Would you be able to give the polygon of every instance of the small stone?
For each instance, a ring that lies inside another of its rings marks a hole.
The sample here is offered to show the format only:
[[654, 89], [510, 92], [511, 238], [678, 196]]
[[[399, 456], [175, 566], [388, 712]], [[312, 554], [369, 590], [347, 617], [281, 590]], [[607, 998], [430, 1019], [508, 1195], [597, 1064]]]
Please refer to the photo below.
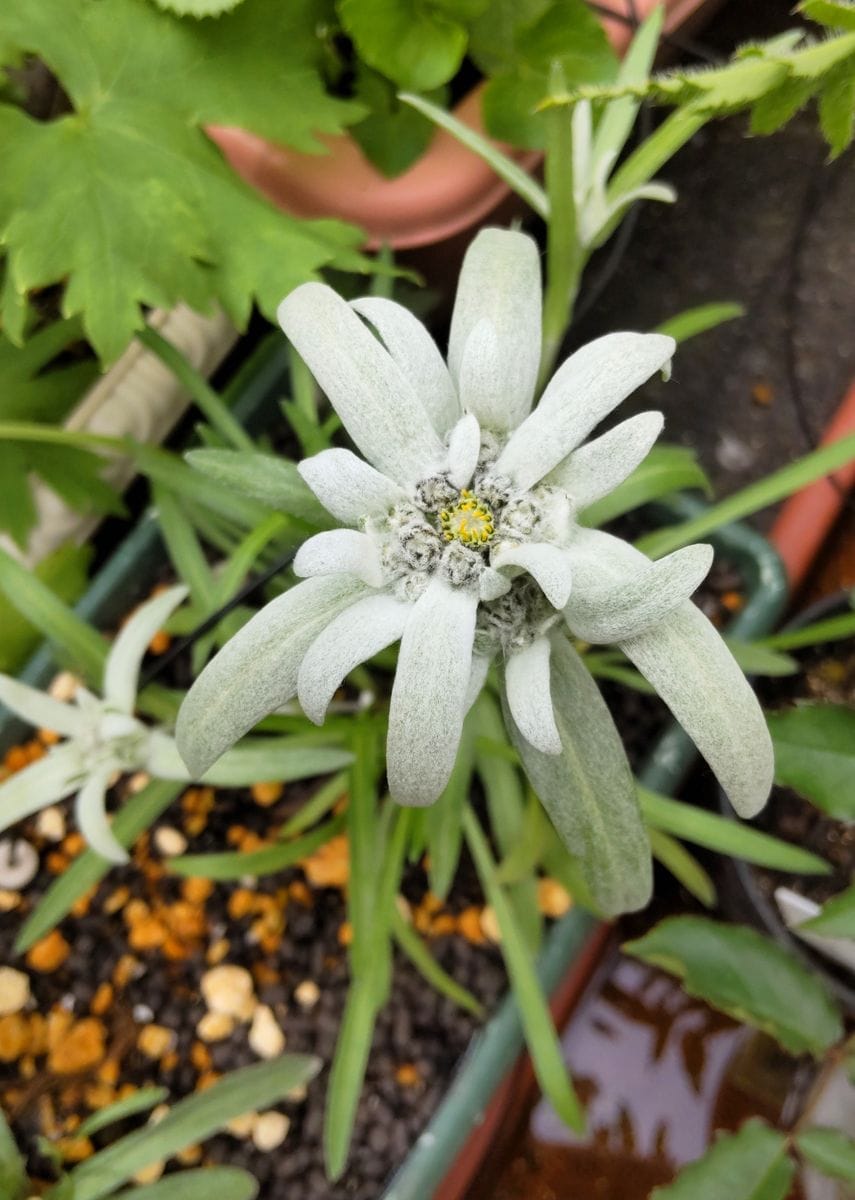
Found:
[[538, 880], [537, 889], [538, 907], [545, 916], [552, 918], [558, 918], [564, 915], [572, 905], [572, 898], [567, 890], [555, 879], [546, 877]]
[[178, 829], [168, 826], [162, 826], [155, 831], [154, 838], [155, 847], [162, 856], [169, 857], [181, 855], [187, 850], [187, 840]]
[[151, 776], [146, 772], [141, 771], [133, 773], [128, 781], [128, 790], [129, 794], [133, 795], [137, 794], [147, 787], [151, 780]]
[[174, 1045], [176, 1040], [174, 1032], [163, 1026], [155, 1024], [145, 1025], [137, 1037], [138, 1048], [148, 1057], [154, 1060], [162, 1058]]
[[252, 786], [251, 793], [254, 801], [261, 807], [269, 807], [276, 803], [282, 796], [285, 788], [281, 782], [259, 782]]
[[249, 1138], [252, 1134], [257, 1117], [256, 1112], [249, 1112], [231, 1120], [226, 1126], [227, 1131], [235, 1137], [242, 1139]]
[[0, 912], [8, 912], [13, 911], [19, 907], [21, 902], [21, 897], [19, 892], [4, 889], [0, 889]]
[[51, 842], [60, 842], [66, 836], [66, 826], [65, 817], [61, 809], [53, 804], [39, 812], [35, 824], [36, 832], [42, 837]]
[[165, 1162], [161, 1160], [153, 1163], [139, 1170], [132, 1176], [133, 1181], [141, 1185], [146, 1185], [154, 1183], [162, 1177], [165, 1167]]
[[208, 1012], [202, 1016], [196, 1027], [196, 1033], [201, 1040], [207, 1043], [220, 1041], [228, 1037], [233, 1032], [235, 1025], [234, 1018], [226, 1014], [217, 1012]]
[[286, 1100], [293, 1103], [304, 1103], [308, 1094], [308, 1090], [306, 1084], [299, 1084], [285, 1095]]
[[68, 943], [59, 931], [55, 929], [32, 946], [27, 953], [26, 962], [32, 969], [41, 973], [51, 973], [59, 968], [66, 960], [70, 952], [70, 947]]
[[286, 1041], [285, 1036], [278, 1024], [271, 1008], [266, 1005], [259, 1005], [254, 1013], [248, 1037], [249, 1044], [254, 1053], [264, 1059], [271, 1059], [277, 1057], [284, 1050]]
[[207, 971], [202, 977], [200, 986], [205, 1001], [210, 1011], [233, 1017], [241, 1021], [250, 1019], [256, 1005], [251, 974], [244, 968], [230, 964], [222, 964]]
[[310, 1010], [316, 1005], [320, 997], [320, 990], [317, 984], [313, 980], [307, 979], [298, 984], [294, 992], [294, 998], [303, 1010]]
[[257, 1149], [261, 1151], [269, 1151], [275, 1149], [285, 1140], [290, 1128], [289, 1118], [282, 1113], [270, 1111], [258, 1115], [254, 1123], [252, 1133], [252, 1140]]
[[48, 1069], [58, 1074], [72, 1074], [86, 1070], [96, 1065], [103, 1059], [105, 1052], [105, 1029], [100, 1021], [92, 1017], [81, 1020], [70, 1028], [65, 1037], [52, 1047], [48, 1059]]
[[470, 906], [460, 913], [457, 920], [458, 930], [466, 940], [472, 944], [481, 944], [485, 940], [481, 925], [481, 912], [476, 906]]
[[345, 887], [349, 879], [349, 844], [346, 835], [339, 835], [332, 838], [301, 863], [304, 873], [311, 884], [316, 887]]
[[396, 1068], [395, 1075], [396, 1080], [400, 1086], [408, 1088], [414, 1087], [421, 1082], [421, 1076], [417, 1066], [412, 1063], [402, 1063]]
[[15, 1013], [0, 1017], [0, 1062], [13, 1062], [20, 1058], [29, 1049], [30, 1039], [30, 1032], [26, 1020], [19, 1013]]
[[48, 692], [53, 698], [63, 702], [67, 702], [73, 699], [80, 685], [80, 680], [70, 672], [64, 671], [56, 675], [49, 686]]
[[23, 839], [12, 840], [7, 838], [0, 841], [0, 888], [18, 890], [30, 883], [38, 871], [39, 857], [35, 848]]
[[20, 1012], [26, 1005], [30, 998], [30, 983], [27, 975], [13, 968], [5, 966], [0, 966], [0, 1016], [16, 1013]]
[[485, 906], [480, 915], [480, 923], [482, 932], [485, 938], [495, 944], [501, 943], [501, 932], [495, 912], [492, 906]]

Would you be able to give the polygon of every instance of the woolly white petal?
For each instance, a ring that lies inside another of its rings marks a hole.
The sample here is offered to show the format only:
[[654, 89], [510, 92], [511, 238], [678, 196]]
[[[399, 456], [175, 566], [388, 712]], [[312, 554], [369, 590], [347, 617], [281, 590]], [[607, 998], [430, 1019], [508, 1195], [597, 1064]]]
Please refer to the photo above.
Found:
[[481, 447], [481, 435], [479, 423], [474, 414], [468, 412], [455, 426], [450, 435], [448, 453], [448, 474], [450, 482], [459, 489], [465, 488], [470, 482], [475, 471]]
[[47, 755], [9, 777], [0, 787], [0, 833], [16, 822], [63, 798], [73, 790], [80, 778], [83, 767], [82, 757], [78, 747], [73, 742], [54, 747]]
[[491, 556], [491, 565], [498, 570], [515, 567], [521, 568], [533, 577], [553, 607], [563, 610], [570, 594], [572, 579], [572, 564], [566, 550], [552, 544], [530, 542], [519, 544], [498, 544]]
[[491, 321], [484, 317], [472, 330], [465, 346], [458, 379], [458, 385], [461, 403], [465, 411], [475, 415], [487, 429], [503, 429], [508, 420], [507, 409], [507, 385], [496, 331]]
[[460, 741], [472, 663], [472, 649], [478, 600], [477, 591], [453, 587], [437, 576], [414, 607], [403, 636], [391, 698], [387, 746], [387, 773], [391, 795], [400, 804], [425, 806], [434, 802], [442, 793], [451, 775]]
[[480, 577], [479, 586], [479, 594], [482, 601], [491, 601], [507, 593], [510, 589], [511, 583], [507, 576], [490, 567], [485, 567]]
[[185, 585], [175, 585], [156, 595], [136, 610], [123, 626], [113, 643], [105, 664], [103, 687], [104, 698], [112, 706], [125, 713], [133, 712], [135, 704], [139, 670], [149, 644], [154, 636], [162, 627], [168, 618], [189, 593]]
[[349, 672], [360, 663], [378, 653], [401, 637], [413, 606], [402, 602], [382, 592], [361, 600], [335, 618], [317, 637], [305, 655], [298, 674], [298, 698], [305, 714], [316, 724], [322, 724], [328, 706], [335, 692]]
[[561, 754], [562, 745], [553, 710], [550, 682], [550, 643], [547, 637], [539, 637], [524, 648], [510, 654], [505, 665], [505, 685], [510, 712], [519, 731], [534, 748], [546, 754]]
[[296, 575], [301, 578], [343, 573], [353, 575], [373, 587], [381, 587], [383, 575], [378, 549], [372, 538], [364, 533], [347, 529], [336, 529], [322, 532], [310, 538], [302, 544], [294, 559], [293, 568]]
[[662, 430], [665, 420], [661, 413], [652, 411], [641, 413], [621, 423], [606, 433], [574, 450], [548, 477], [547, 482], [561, 488], [571, 496], [579, 511], [612, 491], [627, 478], [646, 457]]
[[326, 510], [343, 524], [356, 525], [364, 517], [383, 516], [397, 504], [406, 499], [406, 493], [394, 482], [348, 450], [332, 447], [298, 463], [297, 469], [306, 483]]
[[116, 838], [112, 831], [105, 807], [105, 799], [108, 781], [118, 764], [113, 764], [108, 768], [93, 772], [86, 780], [78, 793], [75, 804], [75, 816], [80, 831], [92, 849], [109, 861], [118, 864], [126, 863], [129, 859], [129, 855]]
[[591, 643], [619, 642], [638, 635], [665, 618], [694, 592], [710, 570], [714, 556], [712, 547], [702, 544], [687, 546], [653, 563], [641, 554], [630, 572], [621, 566], [622, 582], [616, 583], [602, 569], [603, 556], [597, 551], [606, 545], [608, 551], [607, 534], [592, 538], [580, 538], [568, 548], [574, 572], [574, 587], [564, 611], [566, 622], [575, 636]]
[[464, 713], [468, 713], [480, 694], [485, 684], [490, 666], [493, 660], [491, 655], [476, 654], [472, 658], [471, 671], [464, 703]]
[[199, 778], [224, 752], [263, 718], [295, 696], [300, 662], [312, 641], [339, 612], [366, 595], [366, 587], [350, 576], [335, 575], [306, 580], [269, 603], [232, 637], [202, 672], [189, 691], [179, 712], [175, 736], [180, 753], [193, 778]]
[[417, 393], [387, 350], [345, 301], [326, 285], [311, 281], [298, 287], [284, 299], [277, 310], [280, 324], [330, 400], [355, 444], [372, 464], [398, 483], [411, 483], [430, 473], [443, 456], [443, 446]]
[[593, 428], [639, 386], [668, 363], [674, 351], [675, 341], [665, 335], [621, 332], [604, 336], [579, 349], [557, 370], [535, 410], [512, 435], [496, 463], [496, 474], [508, 476], [521, 490], [531, 488], [577, 447]]
[[380, 335], [387, 349], [417, 393], [434, 426], [440, 434], [446, 433], [460, 416], [460, 406], [451, 377], [438, 347], [422, 323], [405, 307], [393, 301], [378, 297], [367, 297], [352, 301], [351, 306], [371, 323]]
[[658, 624], [638, 636], [621, 643], [621, 649], [651, 683], [699, 749], [718, 778], [737, 814], [746, 818], [754, 816], [764, 805], [770, 792], [774, 770], [773, 748], [763, 712], [751, 687], [718, 632], [694, 604], [687, 600]]
[[[539, 250], [533, 239], [519, 232], [489, 228], [481, 231], [468, 248], [459, 279], [449, 338], [449, 367], [463, 403], [461, 371], [471, 336], [482, 321], [489, 321], [495, 336], [494, 359], [489, 368], [491, 377], [501, 389], [488, 412], [475, 410], [482, 426], [499, 431], [514, 429], [530, 410], [539, 369], [541, 340], [541, 287]], [[486, 364], [481, 364], [482, 373], [488, 369]]]
[[0, 703], [33, 726], [48, 729], [64, 736], [77, 736], [88, 727], [89, 721], [76, 706], [62, 702], [9, 676], [0, 674]]

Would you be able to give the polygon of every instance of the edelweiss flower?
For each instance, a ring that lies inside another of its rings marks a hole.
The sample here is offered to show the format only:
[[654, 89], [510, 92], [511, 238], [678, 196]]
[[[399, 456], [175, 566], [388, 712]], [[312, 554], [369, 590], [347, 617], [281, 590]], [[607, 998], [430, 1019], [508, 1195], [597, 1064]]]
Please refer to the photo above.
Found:
[[578, 734], [596, 718], [597, 730], [580, 749], [611, 797], [619, 791], [628, 817], [615, 822], [617, 839], [639, 837], [650, 859], [624, 754], [600, 694], [567, 636], [590, 642], [616, 642], [657, 689], [709, 759], [739, 811], [749, 815], [763, 804], [771, 783], [771, 746], [761, 711], [740, 670], [708, 620], [687, 600], [709, 569], [713, 554], [708, 546], [691, 546], [654, 563], [618, 538], [580, 526], [577, 513], [623, 481], [647, 454], [663, 425], [661, 413], [642, 413], [583, 446], [584, 439], [632, 391], [669, 363], [675, 342], [658, 334], [612, 333], [580, 349], [561, 366], [532, 411], [542, 341], [539, 250], [521, 233], [489, 229], [478, 235], [465, 257], [451, 325], [448, 368], [426, 330], [407, 310], [388, 300], [367, 297], [349, 305], [324, 284], [304, 284], [282, 301], [280, 324], [331, 401], [364, 460], [347, 449], [329, 449], [299, 464], [300, 473], [325, 508], [347, 528], [320, 533], [303, 544], [293, 565], [302, 582], [267, 605], [228, 643], [193, 685], [179, 715], [176, 739], [191, 770], [201, 772], [258, 720], [297, 695], [308, 717], [320, 723], [336, 689], [356, 665], [401, 640], [389, 714], [387, 769], [390, 791], [401, 804], [430, 804], [442, 793], [455, 761], [464, 716], [483, 685], [490, 661], [499, 659], [509, 725], [535, 787], [571, 848], [588, 835], [573, 823], [588, 799], [568, 793]]
[[[11, 677], [0, 674], [0, 702], [29, 723], [52, 730], [68, 739], [52, 747], [47, 754], [0, 785], [0, 831], [76, 791], [75, 814], [81, 831], [92, 848], [111, 861], [122, 863], [129, 857], [112, 832], [105, 808], [106, 792], [116, 774], [142, 771], [161, 779], [191, 782], [173, 739], [161, 728], [148, 726], [134, 716], [140, 666], [151, 639], [186, 595], [188, 589], [181, 584], [166, 590], [141, 606], [124, 625], [106, 657], [102, 700], [80, 685], [71, 703], [62, 702]], [[333, 748], [289, 746], [288, 739], [250, 740], [224, 756], [204, 781], [223, 786], [245, 786], [266, 778], [295, 779], [339, 769], [353, 760], [348, 753]]]

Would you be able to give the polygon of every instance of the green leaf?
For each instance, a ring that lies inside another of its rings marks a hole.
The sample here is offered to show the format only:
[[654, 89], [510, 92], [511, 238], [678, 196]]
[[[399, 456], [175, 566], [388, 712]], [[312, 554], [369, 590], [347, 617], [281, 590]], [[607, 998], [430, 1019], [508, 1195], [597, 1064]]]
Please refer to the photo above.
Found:
[[709, 875], [692, 855], [687, 852], [680, 842], [660, 830], [649, 829], [648, 834], [653, 855], [683, 886], [688, 892], [707, 908], [715, 907], [717, 899], [716, 889]]
[[80, 1138], [88, 1137], [113, 1123], [150, 1110], [168, 1098], [168, 1089], [160, 1087], [141, 1088], [123, 1099], [95, 1112], [75, 1130], [75, 1137]]
[[250, 1111], [259, 1111], [282, 1100], [294, 1089], [309, 1082], [318, 1073], [321, 1063], [312, 1056], [286, 1054], [277, 1059], [237, 1070], [221, 1079], [207, 1090], [180, 1101], [159, 1123], [128, 1134], [92, 1158], [75, 1167], [71, 1173], [75, 1200], [100, 1200], [151, 1163], [170, 1157], [190, 1145], [205, 1140], [233, 1119]]
[[767, 1032], [793, 1054], [808, 1052], [819, 1058], [842, 1034], [841, 1017], [817, 978], [780, 946], [750, 928], [727, 925], [703, 917], [682, 916], [665, 919], [643, 937], [625, 944], [626, 951], [679, 977], [688, 994], [699, 997], [732, 1017]]
[[327, 1173], [332, 1181], [340, 1178], [346, 1166], [358, 1101], [364, 1079], [376, 1016], [376, 990], [375, 981], [370, 972], [351, 984], [343, 1014], [327, 1088], [324, 1130], [324, 1153]]
[[[394, 178], [413, 164], [426, 150], [434, 134], [434, 128], [430, 121], [412, 107], [400, 101], [392, 84], [386, 79], [363, 64], [357, 63], [356, 95], [370, 110], [368, 115], [350, 129], [350, 135], [356, 140], [366, 157], [387, 177]], [[442, 105], [446, 97], [446, 88], [431, 90], [428, 99]]]
[[98, 687], [100, 683], [108, 646], [104, 638], [71, 610], [48, 584], [19, 563], [0, 546], [0, 589], [8, 601], [29, 623], [37, 628], [56, 648], [59, 656], [65, 661], [83, 671], [88, 681]]
[[27, 1180], [24, 1160], [18, 1150], [5, 1116], [0, 1109], [0, 1195], [11, 1200], [20, 1200], [27, 1185]]
[[345, 819], [342, 813], [298, 839], [247, 852], [230, 852], [179, 856], [168, 861], [169, 870], [183, 876], [200, 877], [218, 881], [238, 880], [246, 876], [258, 877], [280, 871], [299, 862], [325, 844], [344, 829]]
[[801, 4], [797, 6], [797, 11], [815, 22], [837, 29], [846, 29], [855, 31], [855, 4], [850, 0], [804, 0]]
[[423, 940], [401, 915], [396, 906], [391, 913], [391, 926], [395, 939], [402, 950], [421, 974], [428, 984], [460, 1007], [470, 1012], [479, 1019], [483, 1019], [485, 1015], [484, 1008], [473, 994], [453, 979], [438, 963]]
[[223, 449], [198, 449], [190, 451], [184, 456], [188, 464], [218, 483], [278, 511], [285, 512], [320, 528], [329, 528], [332, 520], [299, 474], [296, 464], [280, 456]]
[[688, 309], [657, 326], [654, 332], [673, 337], [679, 344], [710, 330], [728, 321], [744, 316], [746, 310], [742, 304], [734, 302], [719, 302], [706, 304]]
[[828, 874], [831, 868], [825, 861], [808, 851], [772, 836], [732, 818], [723, 817], [692, 805], [659, 795], [639, 785], [638, 792], [643, 817], [648, 826], [716, 851], [776, 870], [798, 873], [817, 874]]
[[621, 740], [602, 696], [580, 658], [566, 640], [557, 637], [552, 640], [551, 677], [555, 715], [563, 749], [560, 755], [549, 755], [534, 749], [519, 733], [505, 705], [505, 722], [531, 783], [568, 851], [579, 859], [590, 891], [601, 910], [608, 916], [645, 906], [652, 887], [650, 848], [640, 814], [634, 785]]
[[703, 538], [717, 528], [743, 518], [763, 509], [807, 485], [835, 471], [855, 459], [855, 433], [833, 443], [826, 445], [737, 492], [694, 518], [656, 531], [640, 539], [636, 545], [652, 558], [659, 558], [680, 547]]
[[808, 1129], [796, 1136], [796, 1144], [799, 1151], [806, 1160], [825, 1175], [848, 1182], [855, 1182], [855, 1141], [840, 1130], [816, 1126]]
[[739, 665], [747, 675], [760, 675], [770, 677], [788, 676], [795, 673], [800, 669], [797, 660], [788, 655], [772, 650], [762, 644], [741, 641], [730, 637], [724, 637], [729, 649]]
[[848, 938], [855, 939], [855, 884], [824, 903], [817, 916], [799, 924], [798, 929], [828, 937]]
[[116, 1196], [115, 1200], [209, 1200], [214, 1197], [218, 1200], [253, 1200], [258, 1191], [258, 1184], [251, 1174], [241, 1169], [229, 1167], [207, 1167], [194, 1170], [187, 1170], [167, 1176], [155, 1183], [123, 1191]]
[[589, 527], [599, 527], [640, 506], [678, 491], [698, 489], [709, 495], [712, 489], [708, 478], [696, 458], [694, 451], [681, 446], [661, 444], [653, 447], [647, 457], [628, 478], [610, 493], [582, 511], [579, 521]]
[[851, 612], [828, 618], [799, 629], [786, 630], [762, 639], [759, 644], [777, 650], [788, 650], [846, 639], [855, 635], [855, 613]]
[[855, 820], [855, 710], [847, 706], [817, 703], [805, 703], [788, 710], [768, 714], [767, 718], [775, 749], [776, 781], [779, 785], [791, 788], [828, 814], [842, 820]]
[[435, 895], [445, 900], [457, 871], [463, 835], [462, 828], [462, 813], [470, 792], [474, 761], [474, 714], [465, 721], [456, 761], [448, 784], [439, 799], [426, 811], [427, 846], [430, 860], [429, 875], [431, 889]]
[[218, 16], [237, 7], [244, 0], [154, 0], [158, 7], [179, 16], [189, 16], [199, 18]]
[[539, 984], [528, 948], [514, 918], [513, 911], [502, 888], [496, 880], [495, 865], [485, 836], [472, 810], [467, 807], [464, 817], [465, 834], [486, 898], [493, 908], [502, 936], [502, 951], [507, 967], [536, 1076], [544, 1093], [561, 1119], [578, 1133], [584, 1131], [584, 1114], [572, 1085], [546, 999]]
[[143, 323], [143, 306], [169, 306], [181, 300], [205, 312], [217, 301], [238, 324], [244, 324], [255, 301], [271, 320], [281, 296], [329, 263], [357, 267], [358, 234], [336, 221], [300, 221], [279, 211], [241, 181], [202, 130], [208, 125], [235, 126], [308, 150], [317, 149], [316, 132], [336, 132], [363, 110], [328, 94], [320, 77], [322, 46], [316, 35], [316, 9], [309, 1], [248, 0], [215, 21], [181, 22], [144, 0], [111, 0], [109, 18], [90, 0], [45, 0], [37, 5], [4, 5], [0, 11], [0, 41], [19, 53], [34, 53], [55, 73], [71, 101], [71, 112], [42, 123], [7, 105], [0, 105], [0, 140], [4, 147], [4, 169], [0, 189], [0, 224], [12, 283], [19, 293], [66, 280], [62, 309], [67, 317], [80, 313], [87, 336], [105, 363], [114, 360]]
[[419, 91], [439, 87], [452, 78], [460, 66], [467, 46], [467, 35], [464, 26], [440, 5], [426, 0], [417, 5], [401, 0], [339, 0], [337, 7], [343, 26], [352, 39], [361, 58], [372, 67], [394, 81], [398, 86]]
[[671, 1185], [654, 1189], [650, 1200], [766, 1200], [783, 1200], [789, 1190], [794, 1168], [787, 1155], [787, 1141], [785, 1136], [759, 1120], [751, 1119], [736, 1133], [720, 1134], [710, 1149], [699, 1159], [685, 1166]]
[[[23, 953], [55, 927], [70, 911], [77, 899], [98, 884], [114, 865], [93, 850], [87, 849], [75, 859], [52, 883], [23, 924], [15, 942], [15, 951]], [[130, 797], [114, 818], [111, 827], [112, 834], [123, 847], [129, 848], [140, 834], [149, 828], [183, 790], [184, 784], [159, 780], [153, 780], [138, 793]]]
[[822, 91], [819, 104], [819, 114], [822, 133], [829, 145], [832, 159], [838, 157], [851, 143], [853, 136], [853, 123], [855, 123], [855, 73], [846, 68], [831, 78]]

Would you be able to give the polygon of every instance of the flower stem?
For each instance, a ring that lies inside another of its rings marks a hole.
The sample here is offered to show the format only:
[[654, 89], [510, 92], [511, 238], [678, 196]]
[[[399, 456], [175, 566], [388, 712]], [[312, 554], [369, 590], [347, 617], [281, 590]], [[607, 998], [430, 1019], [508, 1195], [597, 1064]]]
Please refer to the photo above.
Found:
[[[573, 187], [573, 136], [571, 115], [567, 109], [555, 108], [545, 112], [547, 136], [545, 159], [545, 183], [549, 205], [547, 221], [547, 278], [544, 301], [542, 352], [539, 385], [540, 389], [552, 373], [557, 354], [570, 321], [584, 261], [583, 251], [578, 238], [576, 208]], [[553, 79], [553, 90], [560, 87], [561, 80]]]
[[138, 340], [159, 358], [191, 396], [211, 426], [220, 433], [232, 447], [242, 450], [255, 450], [255, 444], [224, 403], [222, 399], [176, 347], [149, 325], [137, 333]]

